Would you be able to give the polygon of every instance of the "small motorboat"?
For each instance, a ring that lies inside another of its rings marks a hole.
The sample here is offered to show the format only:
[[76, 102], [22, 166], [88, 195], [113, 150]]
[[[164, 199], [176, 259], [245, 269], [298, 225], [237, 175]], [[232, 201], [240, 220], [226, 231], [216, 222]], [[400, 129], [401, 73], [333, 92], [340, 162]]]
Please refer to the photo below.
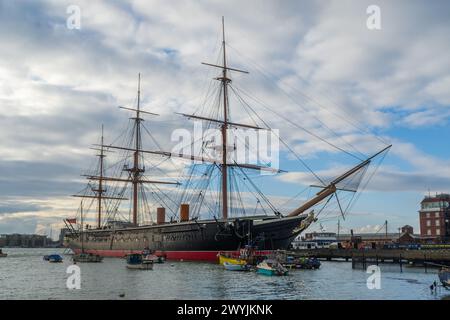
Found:
[[164, 257], [155, 255], [156, 254], [150, 254], [146, 255], [143, 255], [143, 261], [150, 261], [154, 263], [164, 263], [165, 260]]
[[246, 264], [235, 264], [228, 262], [224, 262], [223, 265], [226, 270], [231, 271], [248, 271], [250, 270], [250, 266]]
[[155, 251], [151, 250], [147, 247], [142, 251], [143, 259], [145, 261], [151, 261], [154, 263], [164, 263], [165, 261], [165, 257], [161, 256], [157, 256], [155, 253]]
[[7, 257], [7, 254], [2, 251], [2, 249], [0, 249], [0, 258], [5, 257]]
[[73, 255], [72, 259], [74, 262], [89, 263], [98, 263], [103, 261], [103, 257], [99, 255], [90, 253], [79, 253], [81, 254], [77, 254]]
[[288, 270], [283, 266], [277, 260], [267, 259], [257, 265], [256, 270], [257, 268], [257, 273], [264, 275], [273, 276], [283, 276], [288, 274]]
[[44, 260], [48, 261], [52, 263], [59, 263], [63, 262], [63, 258], [58, 254], [51, 254], [53, 255], [44, 256]]
[[232, 264], [235, 265], [247, 265], [247, 260], [240, 258], [230, 257], [223, 254], [219, 254], [219, 264], [223, 265], [226, 263]]
[[125, 266], [129, 269], [144, 270], [152, 270], [153, 268], [153, 264], [154, 264], [152, 260], [145, 260], [143, 255], [141, 254], [130, 254], [126, 256], [127, 266]]
[[289, 269], [319, 269], [321, 265], [321, 262], [315, 257], [303, 257], [295, 258], [291, 256], [288, 256], [282, 263], [283, 266]]
[[296, 268], [299, 269], [319, 269], [321, 265], [320, 261], [316, 258], [314, 257], [312, 258], [299, 258], [296, 262]]
[[310, 257], [312, 258], [308, 258], [307, 263], [308, 266], [312, 269], [319, 269], [321, 265], [321, 262], [315, 257]]
[[438, 275], [439, 279], [441, 283], [445, 288], [450, 287], [450, 268], [443, 267], [439, 272]]

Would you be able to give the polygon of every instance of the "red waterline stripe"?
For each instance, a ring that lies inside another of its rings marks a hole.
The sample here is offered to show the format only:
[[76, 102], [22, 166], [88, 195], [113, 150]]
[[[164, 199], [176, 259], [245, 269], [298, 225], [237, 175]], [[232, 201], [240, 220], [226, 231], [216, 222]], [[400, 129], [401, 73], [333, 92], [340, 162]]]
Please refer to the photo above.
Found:
[[[196, 261], [200, 261], [217, 262], [219, 252], [224, 252], [224, 251], [156, 251], [156, 255], [160, 256], [164, 256], [168, 260], [177, 260]], [[97, 250], [91, 249], [89, 250], [85, 250], [85, 252], [95, 254], [106, 257], [124, 257], [129, 254], [136, 253], [140, 254], [143, 250]], [[269, 255], [274, 251], [256, 251], [255, 254], [258, 255]], [[239, 251], [225, 251], [226, 254], [231, 254], [232, 256], [239, 255]], [[77, 254], [81, 252], [80, 248], [72, 250]]]

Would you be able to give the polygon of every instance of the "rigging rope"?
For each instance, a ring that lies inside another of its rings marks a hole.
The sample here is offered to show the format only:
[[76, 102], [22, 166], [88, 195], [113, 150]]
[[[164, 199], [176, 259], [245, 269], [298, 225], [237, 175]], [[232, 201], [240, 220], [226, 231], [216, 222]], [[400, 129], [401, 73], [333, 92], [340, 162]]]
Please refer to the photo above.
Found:
[[[272, 131], [273, 134], [277, 136], [277, 137], [285, 146], [297, 159], [318, 181], [324, 185], [325, 185], [325, 183], [306, 163], [306, 162], [301, 159], [298, 155], [281, 137], [274, 132]], [[266, 127], [270, 129], [270, 127], [254, 110], [248, 103], [246, 103], [234, 89], [234, 87], [230, 85], [230, 87], [234, 93], [236, 93], [238, 98], [246, 105], [247, 105], [258, 118]]]
[[252, 96], [248, 93], [241, 89], [236, 89], [236, 90], [241, 92], [251, 99], [258, 103], [265, 109], [271, 112], [292, 125], [302, 130], [308, 134], [323, 142], [336, 149], [360, 161], [364, 160], [363, 159], [338, 146], [334, 144], [314, 133], [310, 130], [305, 128], [294, 122], [290, 119], [286, 117], [275, 111], [273, 110], [276, 108], [272, 108], [261, 101], [255, 97]]
[[[318, 106], [325, 111], [330, 113], [334, 115], [352, 126], [357, 130], [363, 133], [369, 134], [385, 145], [389, 145], [390, 143], [381, 139], [381, 138], [375, 135], [367, 130], [360, 127], [353, 122], [346, 118], [339, 115], [317, 101], [312, 97], [304, 93], [297, 88], [295, 88], [286, 83], [287, 86], [308, 100], [314, 103]], [[281, 88], [279, 84], [282, 79], [268, 71], [264, 72], [262, 69], [266, 70], [250, 58], [243, 54], [237, 49], [233, 47], [227, 42], [227, 47], [229, 47], [242, 57], [248, 60], [255, 68], [260, 74], [270, 82], [274, 83], [281, 91], [289, 97], [297, 104], [295, 100], [286, 92]], [[329, 99], [328, 99], [336, 108], [342, 110], [346, 110], [340, 107]], [[297, 74], [295, 75], [300, 78], [307, 83], [311, 84], [308, 80]], [[365, 157], [367, 157], [353, 146], [352, 147], [353, 149]], [[321, 123], [323, 123], [321, 120], [314, 116], [315, 119]], [[329, 128], [324, 124], [332, 133], [336, 133], [330, 128]], [[277, 79], [279, 81], [272, 81], [273, 78]], [[307, 112], [301, 105], [299, 105], [303, 110]], [[343, 138], [342, 140], [348, 144]], [[348, 114], [349, 118], [352, 116]]]

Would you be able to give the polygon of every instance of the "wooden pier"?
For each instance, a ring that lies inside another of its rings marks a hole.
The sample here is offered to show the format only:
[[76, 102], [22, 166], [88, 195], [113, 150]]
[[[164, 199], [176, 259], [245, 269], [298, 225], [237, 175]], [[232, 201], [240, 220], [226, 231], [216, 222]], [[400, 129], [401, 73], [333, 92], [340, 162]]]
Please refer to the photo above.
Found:
[[442, 250], [410, 250], [388, 249], [373, 249], [369, 250], [347, 249], [307, 249], [303, 250], [289, 251], [285, 254], [301, 257], [316, 257], [316, 258], [330, 261], [339, 259], [352, 260], [371, 260], [383, 263], [386, 262], [405, 262], [417, 264], [432, 263], [439, 263], [447, 265], [450, 265], [450, 250], [446, 249]]

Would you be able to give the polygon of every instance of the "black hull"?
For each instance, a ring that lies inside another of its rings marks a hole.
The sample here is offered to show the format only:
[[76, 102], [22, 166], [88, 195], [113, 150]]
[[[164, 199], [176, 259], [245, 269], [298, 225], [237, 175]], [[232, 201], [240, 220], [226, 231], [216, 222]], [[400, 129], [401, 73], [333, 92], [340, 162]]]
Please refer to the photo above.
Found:
[[[254, 245], [260, 250], [268, 250], [287, 249], [296, 236], [300, 233], [299, 226], [306, 216], [287, 218], [269, 218], [253, 217], [234, 219], [230, 219], [226, 222], [218, 220], [193, 221], [122, 229], [90, 230], [83, 232], [83, 249], [87, 252], [91, 252], [107, 256], [123, 256], [128, 252], [141, 251], [145, 248], [164, 253], [171, 252], [205, 252], [236, 251], [248, 244]], [[74, 234], [68, 236], [67, 246], [75, 251], [79, 251], [82, 246], [80, 235]]]

